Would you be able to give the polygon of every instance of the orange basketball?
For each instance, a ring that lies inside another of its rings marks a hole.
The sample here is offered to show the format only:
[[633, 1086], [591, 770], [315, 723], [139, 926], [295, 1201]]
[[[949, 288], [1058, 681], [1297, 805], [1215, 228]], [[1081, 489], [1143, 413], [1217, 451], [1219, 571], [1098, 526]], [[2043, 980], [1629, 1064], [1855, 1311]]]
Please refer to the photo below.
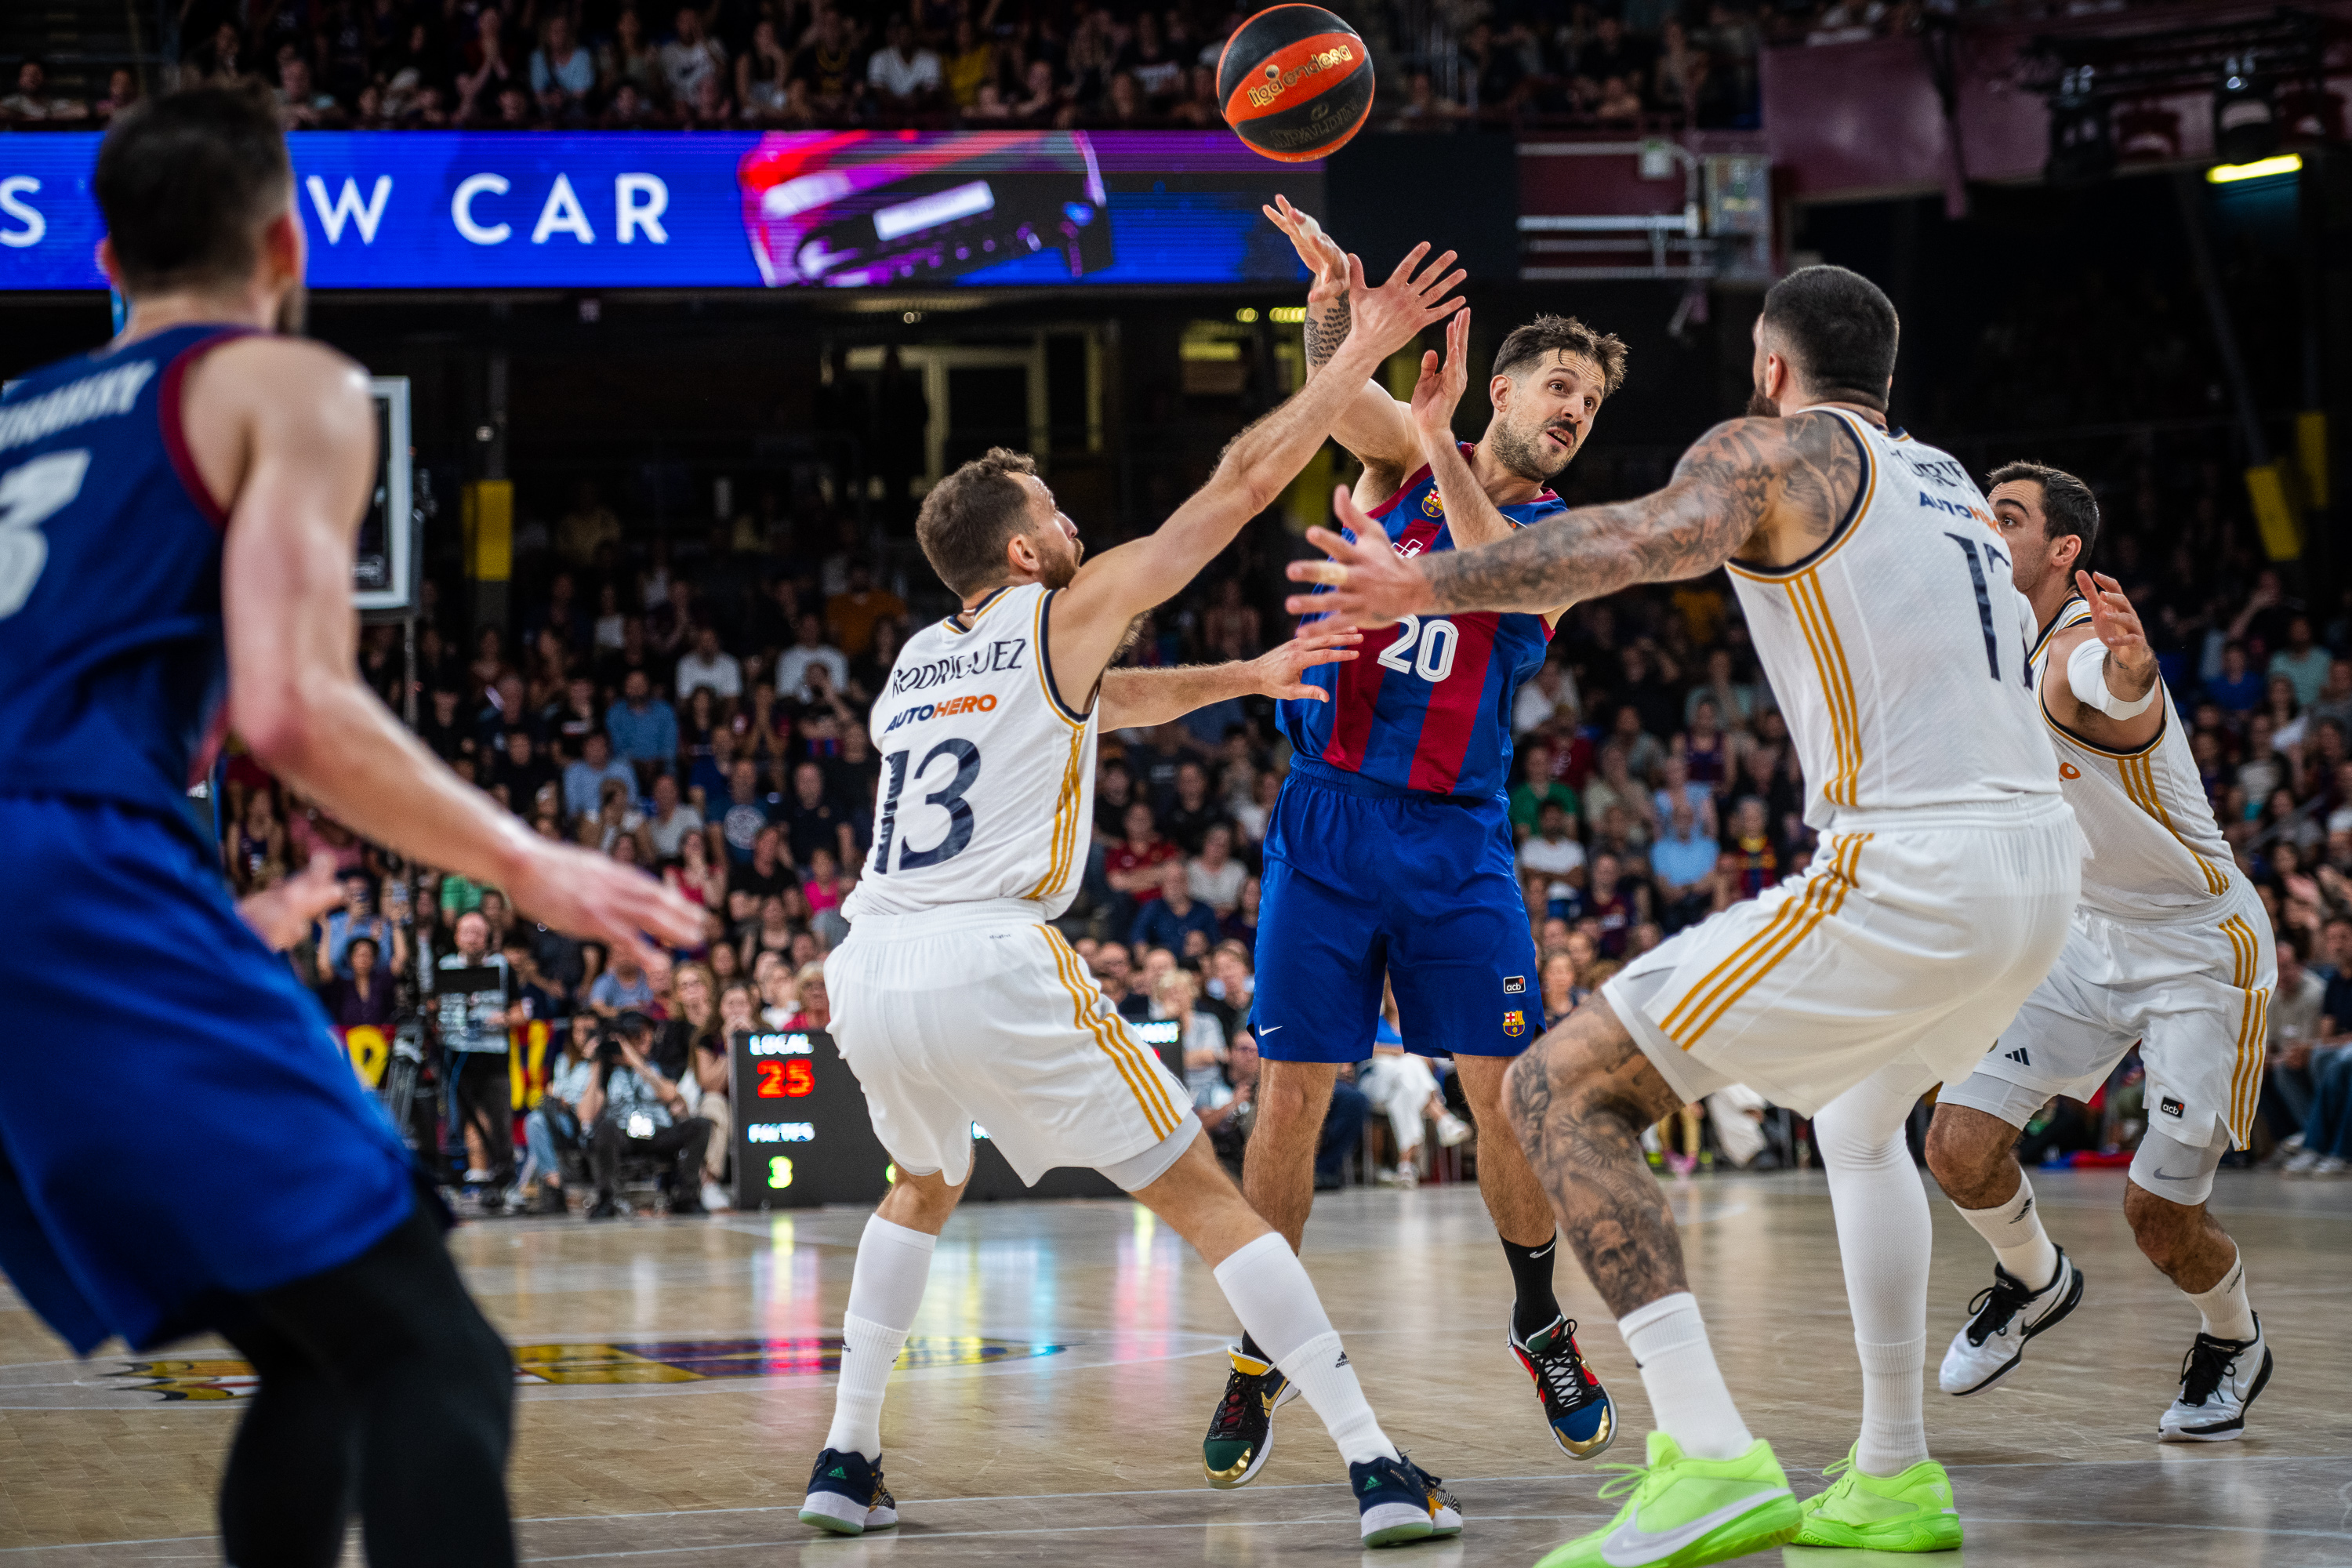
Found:
[[1313, 4], [1283, 4], [1261, 11], [1244, 23], [1228, 42], [1219, 62], [1217, 89], [1224, 120], [1244, 142], [1265, 156], [1283, 162], [1302, 162], [1326, 156], [1341, 147], [1365, 124], [1373, 99], [1373, 70], [1362, 38], [1339, 16]]

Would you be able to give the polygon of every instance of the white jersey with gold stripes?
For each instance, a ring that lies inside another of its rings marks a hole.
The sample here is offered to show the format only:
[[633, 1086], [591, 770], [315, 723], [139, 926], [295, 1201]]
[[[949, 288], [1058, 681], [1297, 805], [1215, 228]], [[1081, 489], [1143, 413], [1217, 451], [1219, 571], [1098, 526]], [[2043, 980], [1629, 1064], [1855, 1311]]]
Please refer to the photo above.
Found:
[[1075, 897], [1089, 840], [1099, 705], [1079, 714], [1052, 687], [1045, 620], [1054, 590], [1028, 584], [999, 590], [972, 610], [929, 626], [908, 639], [871, 713], [870, 733], [882, 767], [870, 848], [861, 879], [842, 910], [852, 922], [867, 914], [905, 915], [946, 906], [1012, 899], [1043, 902], [1049, 919], [1062, 915]]
[[1839, 422], [1864, 459], [1861, 489], [1831, 537], [1803, 560], [1783, 568], [1728, 563], [1754, 643], [1788, 722], [1808, 785], [1806, 822], [1825, 832], [1840, 810], [1911, 810], [2011, 804], [2019, 797], [2059, 793], [2034, 713], [2027, 661], [2033, 628], [1986, 501], [1964, 467], [1948, 455], [1839, 409], [1811, 410]]
[[[2233, 855], [2213, 816], [2188, 737], [2159, 679], [2163, 715], [2155, 739], [2137, 751], [2118, 752], [2099, 747], [2057, 722], [2042, 701], [2042, 722], [2058, 759], [2061, 786], [2092, 849], [2083, 867], [2083, 905], [2100, 913], [2126, 921], [2168, 920], [2191, 916], [2226, 901], [2238, 879]], [[2063, 668], [2053, 668], [2046, 651], [2058, 632], [2091, 621], [2090, 608], [2077, 596], [2070, 598], [2036, 640], [2032, 656], [2038, 684], [2068, 679]]]

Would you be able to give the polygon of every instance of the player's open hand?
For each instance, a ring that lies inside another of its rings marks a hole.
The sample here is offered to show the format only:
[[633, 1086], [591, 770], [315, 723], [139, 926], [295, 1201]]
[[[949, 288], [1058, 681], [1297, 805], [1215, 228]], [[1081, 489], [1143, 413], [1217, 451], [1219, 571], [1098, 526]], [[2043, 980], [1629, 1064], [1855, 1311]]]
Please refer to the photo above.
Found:
[[239, 914], [274, 952], [292, 947], [309, 931], [313, 921], [345, 900], [337, 861], [331, 853], [322, 850], [314, 853], [302, 872], [247, 896], [238, 902]]
[[1311, 216], [1293, 206], [1284, 196], [1277, 195], [1274, 205], [1262, 205], [1262, 212], [1290, 239], [1300, 258], [1313, 276], [1307, 300], [1310, 309], [1345, 297], [1349, 283], [1346, 252]]
[[669, 963], [663, 946], [688, 947], [702, 940], [698, 908], [639, 869], [572, 846], [541, 840], [535, 844], [524, 871], [507, 890], [516, 907], [542, 923], [577, 937], [602, 941], [630, 953], [651, 973], [666, 973]]
[[1453, 418], [1467, 385], [1467, 333], [1471, 312], [1465, 307], [1456, 311], [1446, 324], [1444, 353], [1425, 350], [1411, 404], [1412, 417], [1425, 445], [1433, 440], [1450, 446], [1454, 439]]
[[1345, 486], [1335, 489], [1334, 505], [1339, 520], [1358, 536], [1354, 542], [1325, 528], [1309, 528], [1307, 541], [1328, 553], [1329, 560], [1293, 562], [1286, 574], [1294, 582], [1322, 584], [1328, 592], [1290, 595], [1284, 605], [1291, 616], [1325, 616], [1317, 629], [1326, 631], [1384, 626], [1430, 608], [1432, 595], [1426, 579], [1414, 562], [1396, 555], [1383, 530], [1358, 510]]
[[1465, 269], [1451, 268], [1457, 254], [1451, 249], [1424, 263], [1432, 247], [1424, 241], [1409, 251], [1385, 282], [1374, 289], [1367, 280], [1360, 257], [1348, 256], [1352, 322], [1349, 344], [1366, 347], [1383, 361], [1407, 346], [1424, 331], [1463, 309], [1465, 301], [1447, 296], [1467, 278]]
[[1309, 668], [1356, 659], [1358, 654], [1351, 650], [1363, 640], [1360, 632], [1348, 630], [1335, 631], [1319, 625], [1252, 660], [1250, 666], [1257, 694], [1276, 700], [1328, 700], [1328, 693], [1321, 687], [1302, 682], [1303, 672]]
[[2118, 668], [2136, 678], [2145, 674], [2153, 666], [2154, 658], [2138, 615], [2115, 577], [2078, 570], [2075, 574], [2076, 586], [2091, 614], [2094, 635], [2107, 647]]

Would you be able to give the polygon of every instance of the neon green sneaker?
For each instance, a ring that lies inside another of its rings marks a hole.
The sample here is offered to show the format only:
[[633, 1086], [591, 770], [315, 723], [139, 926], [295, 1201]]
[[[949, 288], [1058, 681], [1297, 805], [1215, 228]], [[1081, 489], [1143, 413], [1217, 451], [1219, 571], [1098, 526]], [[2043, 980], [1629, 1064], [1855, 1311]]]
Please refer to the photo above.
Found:
[[1769, 1444], [1759, 1438], [1737, 1459], [1717, 1461], [1686, 1458], [1666, 1433], [1648, 1434], [1647, 1466], [1603, 1466], [1624, 1472], [1601, 1487], [1603, 1499], [1633, 1494], [1608, 1527], [1565, 1543], [1540, 1560], [1536, 1568], [1696, 1568], [1784, 1544], [1795, 1535], [1801, 1521], [1797, 1503]]
[[1940, 1464], [1931, 1459], [1912, 1466], [1895, 1477], [1883, 1479], [1861, 1472], [1851, 1449], [1848, 1458], [1831, 1466], [1823, 1474], [1838, 1478], [1829, 1489], [1803, 1502], [1803, 1523], [1796, 1538], [1797, 1544], [1895, 1552], [1936, 1552], [1958, 1549], [1962, 1543], [1962, 1527], [1948, 1475]]

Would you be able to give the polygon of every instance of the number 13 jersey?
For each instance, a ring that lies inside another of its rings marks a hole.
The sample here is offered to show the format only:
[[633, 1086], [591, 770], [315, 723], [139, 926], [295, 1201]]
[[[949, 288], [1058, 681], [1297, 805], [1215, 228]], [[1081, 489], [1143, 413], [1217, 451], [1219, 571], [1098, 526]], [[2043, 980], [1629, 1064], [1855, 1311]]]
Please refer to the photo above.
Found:
[[882, 764], [873, 837], [860, 881], [844, 905], [844, 917], [910, 914], [945, 906], [1005, 900], [1042, 902], [1050, 920], [1065, 912], [1075, 897], [1090, 837], [1099, 707], [1087, 693], [1083, 715], [1052, 687], [1046, 618], [1055, 590], [1026, 584], [1000, 589], [973, 608], [917, 632], [905, 645], [871, 713], [870, 733]]
[[2036, 628], [1994, 528], [1990, 508], [1964, 468], [1949, 456], [1842, 410], [1818, 408], [1790, 416], [1834, 418], [1862, 457], [1860, 488], [1832, 536], [1804, 558], [1784, 568], [1727, 563], [1756, 648], [1786, 718], [1807, 781], [1806, 823], [1825, 832], [1840, 810], [1911, 810], [2005, 804], [2020, 796], [2058, 795], [2060, 786], [2036, 716], [2027, 656]]

